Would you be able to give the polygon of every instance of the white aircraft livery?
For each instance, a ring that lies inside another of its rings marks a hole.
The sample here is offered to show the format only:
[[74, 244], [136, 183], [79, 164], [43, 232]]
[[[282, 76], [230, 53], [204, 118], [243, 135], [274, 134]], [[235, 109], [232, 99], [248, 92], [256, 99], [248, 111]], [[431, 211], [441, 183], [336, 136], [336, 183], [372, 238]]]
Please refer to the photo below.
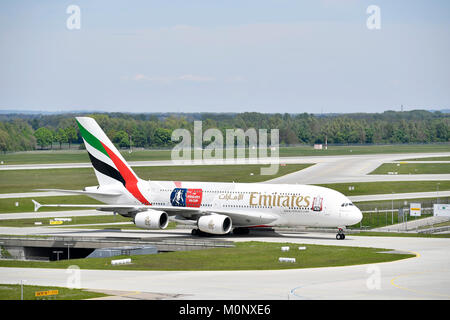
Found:
[[77, 117], [76, 120], [97, 178], [99, 185], [85, 188], [81, 190], [39, 189], [47, 191], [57, 191], [69, 194], [83, 194], [100, 201], [105, 204], [41, 204], [33, 200], [36, 212], [40, 207], [66, 207], [95, 208], [101, 211], [111, 211], [132, 218], [137, 227], [145, 229], [165, 229], [170, 220], [193, 226], [192, 235], [221, 235], [230, 233], [247, 234], [250, 228], [284, 226], [338, 227], [337, 240], [346, 239], [343, 231], [346, 227], [360, 222], [363, 214], [346, 196], [334, 190], [318, 186], [302, 185], [247, 183], [220, 183], [142, 180], [134, 172], [94, 119], [87, 117]]

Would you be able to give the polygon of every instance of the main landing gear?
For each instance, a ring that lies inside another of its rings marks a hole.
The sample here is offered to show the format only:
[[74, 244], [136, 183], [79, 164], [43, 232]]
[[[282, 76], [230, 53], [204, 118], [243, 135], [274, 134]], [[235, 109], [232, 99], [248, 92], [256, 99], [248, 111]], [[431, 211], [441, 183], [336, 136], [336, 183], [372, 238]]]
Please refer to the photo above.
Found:
[[233, 234], [236, 235], [248, 235], [250, 231], [250, 230], [251, 229], [242, 227], [238, 227], [233, 229]]
[[345, 238], [345, 236], [343, 228], [338, 228], [338, 232], [336, 236], [336, 239], [339, 240], [344, 240]]
[[[193, 228], [191, 231], [191, 235], [194, 236], [205, 237], [210, 236], [214, 236], [213, 234], [207, 233], [200, 230], [196, 228]], [[250, 231], [249, 228], [246, 228], [241, 227], [237, 228], [234, 228], [232, 232], [235, 235], [248, 235]], [[231, 234], [231, 232], [230, 232], [225, 235], [227, 235]]]
[[204, 232], [201, 231], [201, 230], [194, 228], [193, 230], [192, 228], [191, 235], [193, 236], [197, 236], [202, 237], [211, 236], [211, 234]]
[[204, 237], [208, 237], [217, 236], [215, 235], [210, 233], [204, 232], [196, 228], [194, 228], [193, 230], [192, 228], [191, 235], [193, 236]]

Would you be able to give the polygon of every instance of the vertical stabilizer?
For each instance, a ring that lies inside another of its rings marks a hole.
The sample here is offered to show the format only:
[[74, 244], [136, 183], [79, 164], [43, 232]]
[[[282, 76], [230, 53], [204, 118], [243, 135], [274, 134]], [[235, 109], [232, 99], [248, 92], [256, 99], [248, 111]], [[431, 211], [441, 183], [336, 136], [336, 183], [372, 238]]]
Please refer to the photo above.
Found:
[[85, 117], [76, 117], [77, 123], [88, 153], [100, 186], [105, 185], [119, 183], [123, 184], [126, 189], [138, 200], [145, 205], [149, 203], [143, 196], [139, 190], [137, 184], [139, 179], [120, 153], [93, 118]]

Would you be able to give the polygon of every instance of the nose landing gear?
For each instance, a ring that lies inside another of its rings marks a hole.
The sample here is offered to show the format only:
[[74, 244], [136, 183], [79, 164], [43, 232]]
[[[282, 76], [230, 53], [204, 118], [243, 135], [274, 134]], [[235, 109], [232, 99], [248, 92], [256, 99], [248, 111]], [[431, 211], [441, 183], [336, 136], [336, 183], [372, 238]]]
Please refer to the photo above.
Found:
[[336, 236], [336, 239], [339, 240], [344, 240], [345, 238], [345, 236], [343, 228], [338, 228], [338, 232]]

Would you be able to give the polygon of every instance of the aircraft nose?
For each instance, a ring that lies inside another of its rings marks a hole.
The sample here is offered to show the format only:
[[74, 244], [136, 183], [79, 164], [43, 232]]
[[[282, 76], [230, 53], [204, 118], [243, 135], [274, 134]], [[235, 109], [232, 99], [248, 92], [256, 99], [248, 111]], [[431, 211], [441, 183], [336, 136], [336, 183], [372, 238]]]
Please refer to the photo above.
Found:
[[354, 221], [353, 224], [359, 223], [362, 220], [363, 216], [361, 211], [355, 206], [353, 211], [352, 214], [352, 220]]

